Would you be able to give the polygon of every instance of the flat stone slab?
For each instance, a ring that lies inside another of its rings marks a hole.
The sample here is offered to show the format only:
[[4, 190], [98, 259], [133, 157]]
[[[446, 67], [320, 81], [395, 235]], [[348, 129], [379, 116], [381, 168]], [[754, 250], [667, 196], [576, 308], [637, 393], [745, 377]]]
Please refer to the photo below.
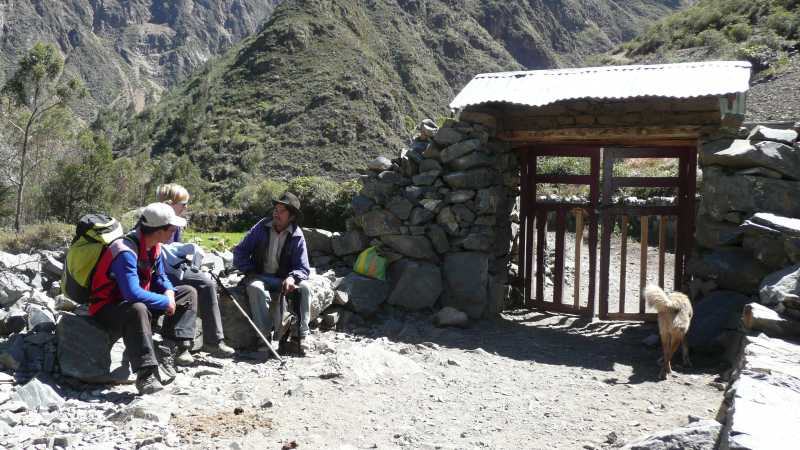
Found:
[[723, 442], [719, 448], [787, 450], [797, 448], [796, 428], [800, 420], [800, 345], [780, 339], [775, 339], [762, 335], [756, 337], [746, 336], [743, 340], [743, 347], [739, 363], [739, 374], [726, 396], [730, 396], [731, 406], [728, 413], [727, 422], [728, 433], [723, 435]]

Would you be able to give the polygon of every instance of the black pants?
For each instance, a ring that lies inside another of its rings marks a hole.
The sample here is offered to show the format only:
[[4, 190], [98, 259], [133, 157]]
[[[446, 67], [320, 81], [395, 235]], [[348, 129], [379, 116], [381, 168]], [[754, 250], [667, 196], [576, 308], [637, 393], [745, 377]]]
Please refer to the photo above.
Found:
[[180, 286], [187, 285], [195, 288], [197, 292], [197, 310], [202, 322], [203, 338], [204, 343], [211, 344], [216, 344], [224, 339], [221, 316], [219, 306], [216, 283], [209, 274], [194, 268], [187, 267], [183, 274], [182, 280], [171, 274], [167, 275], [174, 286]]
[[[131, 303], [124, 302], [108, 304], [99, 310], [94, 316], [98, 323], [105, 328], [114, 343], [121, 335], [134, 372], [144, 367], [158, 366], [152, 336], [151, 321], [161, 315], [163, 311], [154, 312], [149, 310], [143, 303]], [[178, 286], [175, 290], [176, 311], [173, 316], [165, 317], [162, 329], [162, 337], [178, 341], [194, 339], [197, 304], [197, 291], [190, 286]]]

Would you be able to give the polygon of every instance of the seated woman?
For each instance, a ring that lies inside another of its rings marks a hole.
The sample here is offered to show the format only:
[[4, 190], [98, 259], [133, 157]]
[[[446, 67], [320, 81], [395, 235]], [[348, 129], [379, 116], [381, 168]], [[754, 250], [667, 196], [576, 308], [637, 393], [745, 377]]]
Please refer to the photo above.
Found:
[[[235, 353], [234, 349], [225, 344], [221, 316], [219, 309], [216, 284], [209, 274], [199, 270], [204, 254], [202, 248], [194, 243], [181, 243], [182, 228], [178, 227], [170, 240], [161, 246], [165, 261], [166, 274], [174, 286], [188, 285], [194, 287], [197, 291], [198, 313], [202, 321], [203, 339], [204, 343], [201, 350], [218, 357], [230, 357]], [[183, 186], [176, 184], [166, 184], [158, 187], [156, 194], [158, 201], [170, 205], [177, 216], [181, 216], [186, 209], [189, 199], [189, 193]], [[190, 264], [187, 258], [191, 255], [192, 259]]]

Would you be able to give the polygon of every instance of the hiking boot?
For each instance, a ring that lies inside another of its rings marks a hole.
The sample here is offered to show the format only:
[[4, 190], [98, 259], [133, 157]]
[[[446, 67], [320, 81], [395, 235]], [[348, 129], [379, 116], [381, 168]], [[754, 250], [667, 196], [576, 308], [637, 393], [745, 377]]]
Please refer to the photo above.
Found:
[[309, 336], [302, 336], [297, 338], [297, 342], [298, 352], [301, 356], [304, 356], [311, 351], [311, 349], [313, 346], [313, 339]]
[[192, 365], [195, 361], [193, 357], [189, 351], [191, 349], [192, 345], [191, 341], [181, 341], [178, 346], [176, 350], [176, 354], [174, 358], [175, 364], [181, 366], [187, 366]]
[[156, 376], [157, 367], [146, 367], [140, 369], [137, 373], [137, 377], [135, 385], [137, 390], [140, 395], [147, 395], [156, 393], [164, 389], [163, 386]]
[[201, 351], [208, 353], [212, 356], [217, 357], [223, 358], [227, 358], [231, 357], [235, 354], [235, 350], [229, 346], [223, 341], [219, 341], [218, 343], [213, 344], [205, 343], [201, 349]]

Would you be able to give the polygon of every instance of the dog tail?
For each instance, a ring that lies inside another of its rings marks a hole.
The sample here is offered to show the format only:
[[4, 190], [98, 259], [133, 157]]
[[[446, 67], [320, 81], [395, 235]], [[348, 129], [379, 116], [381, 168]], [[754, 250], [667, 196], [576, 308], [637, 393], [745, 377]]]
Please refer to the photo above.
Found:
[[676, 301], [665, 293], [659, 286], [648, 284], [643, 291], [643, 295], [648, 305], [655, 308], [659, 312], [667, 310], [680, 310], [680, 303]]

